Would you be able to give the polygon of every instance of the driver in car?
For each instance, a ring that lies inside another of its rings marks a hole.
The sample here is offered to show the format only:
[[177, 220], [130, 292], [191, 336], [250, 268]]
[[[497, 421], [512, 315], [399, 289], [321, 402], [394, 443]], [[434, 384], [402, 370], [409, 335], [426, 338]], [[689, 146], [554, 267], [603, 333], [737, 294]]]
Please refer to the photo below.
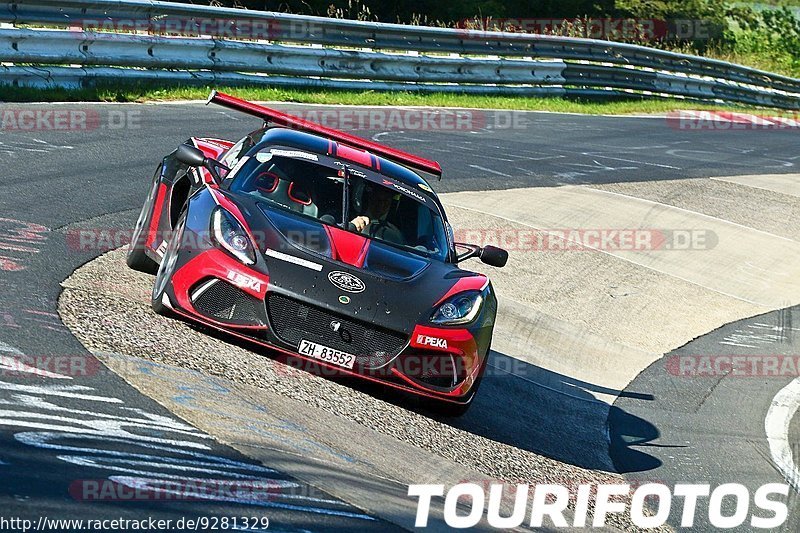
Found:
[[365, 199], [364, 203], [366, 207], [363, 213], [350, 221], [357, 232], [383, 240], [399, 244], [404, 244], [404, 240], [401, 232], [396, 226], [386, 220], [392, 204], [393, 192], [385, 187], [373, 184], [366, 183], [364, 193]]

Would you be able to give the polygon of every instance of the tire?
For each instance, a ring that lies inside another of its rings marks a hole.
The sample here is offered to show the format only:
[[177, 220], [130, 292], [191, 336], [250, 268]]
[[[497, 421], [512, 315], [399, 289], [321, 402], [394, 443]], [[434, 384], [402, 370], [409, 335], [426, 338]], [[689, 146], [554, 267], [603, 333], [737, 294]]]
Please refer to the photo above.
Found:
[[146, 232], [143, 230], [148, 227], [151, 219], [159, 182], [157, 178], [153, 180], [150, 192], [147, 197], [137, 220], [126, 257], [126, 263], [131, 269], [150, 274], [155, 274], [159, 268], [159, 264], [145, 254]]
[[167, 287], [171, 281], [172, 275], [174, 274], [186, 222], [186, 213], [184, 212], [179, 219], [157, 271], [151, 296], [151, 307], [157, 314], [170, 317], [175, 316], [175, 313], [168, 307], [163, 302]]

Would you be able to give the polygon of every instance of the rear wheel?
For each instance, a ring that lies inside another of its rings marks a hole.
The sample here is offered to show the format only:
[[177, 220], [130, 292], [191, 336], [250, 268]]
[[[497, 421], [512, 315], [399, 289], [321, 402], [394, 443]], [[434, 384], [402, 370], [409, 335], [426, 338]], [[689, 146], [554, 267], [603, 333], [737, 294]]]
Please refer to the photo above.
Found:
[[128, 250], [126, 258], [127, 265], [132, 269], [150, 274], [155, 274], [160, 266], [148, 256], [144, 252], [147, 234], [144, 229], [149, 226], [155, 201], [156, 193], [159, 181], [157, 177], [153, 181], [150, 191], [144, 204], [137, 220]]
[[177, 264], [178, 254], [184, 231], [186, 222], [186, 214], [184, 212], [179, 219], [156, 274], [151, 299], [151, 305], [154, 311], [158, 314], [166, 316], [170, 316], [174, 315], [173, 311], [163, 302], [167, 298], [166, 290], [174, 273]]

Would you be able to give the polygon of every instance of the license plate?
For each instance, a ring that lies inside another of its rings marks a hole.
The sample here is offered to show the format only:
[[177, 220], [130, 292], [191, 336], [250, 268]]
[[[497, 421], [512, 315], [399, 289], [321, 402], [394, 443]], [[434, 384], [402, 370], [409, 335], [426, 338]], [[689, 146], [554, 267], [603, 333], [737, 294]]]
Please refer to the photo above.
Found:
[[301, 340], [298, 351], [300, 354], [331, 364], [343, 367], [349, 369], [353, 368], [355, 361], [355, 356], [351, 354], [344, 352], [306, 340]]

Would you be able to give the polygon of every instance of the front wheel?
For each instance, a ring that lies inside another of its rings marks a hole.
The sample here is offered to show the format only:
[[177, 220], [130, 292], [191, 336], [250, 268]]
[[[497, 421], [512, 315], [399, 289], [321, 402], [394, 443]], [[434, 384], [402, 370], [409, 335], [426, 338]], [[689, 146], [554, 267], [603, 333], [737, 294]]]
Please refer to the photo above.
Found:
[[156, 313], [165, 316], [171, 316], [174, 314], [170, 308], [163, 303], [166, 298], [166, 290], [175, 271], [178, 257], [186, 222], [186, 215], [184, 212], [179, 219], [156, 274], [151, 299], [151, 306]]

